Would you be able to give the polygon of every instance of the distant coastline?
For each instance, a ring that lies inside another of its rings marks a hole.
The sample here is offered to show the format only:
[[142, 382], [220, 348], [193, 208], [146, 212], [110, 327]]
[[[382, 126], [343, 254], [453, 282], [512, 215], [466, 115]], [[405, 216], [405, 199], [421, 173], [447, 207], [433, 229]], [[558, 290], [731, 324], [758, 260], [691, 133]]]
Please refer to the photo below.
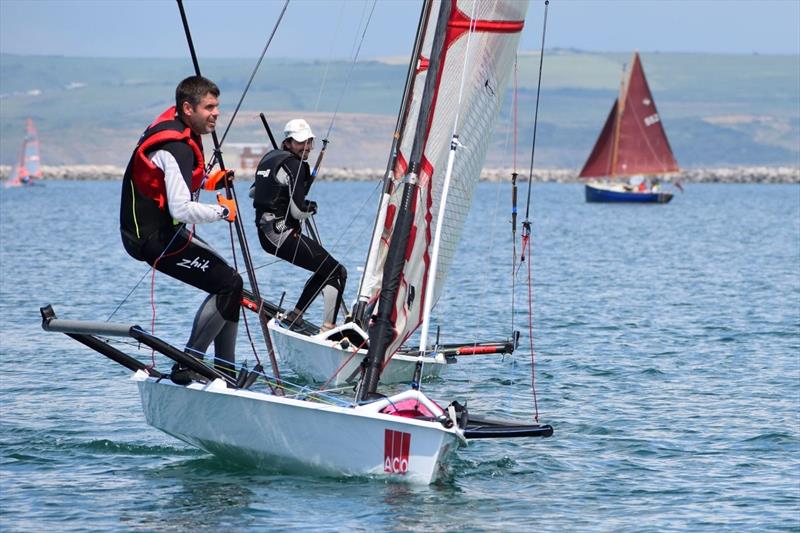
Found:
[[[763, 166], [729, 167], [688, 169], [682, 171], [676, 178], [688, 183], [800, 183], [800, 167], [780, 166], [773, 167]], [[120, 180], [124, 172], [123, 168], [111, 165], [65, 165], [61, 166], [42, 166], [44, 180], [70, 180], [85, 181]], [[322, 170], [320, 176], [323, 181], [378, 181], [385, 172], [381, 169], [364, 168], [330, 168]], [[580, 183], [576, 169], [533, 169], [533, 181], [541, 183]], [[484, 169], [481, 176], [482, 181], [499, 182], [511, 180], [511, 169]], [[252, 179], [253, 169], [235, 169], [238, 178], [247, 181]], [[13, 168], [5, 165], [0, 167], [0, 180], [8, 179]], [[526, 169], [518, 169], [520, 183], [527, 181]]]

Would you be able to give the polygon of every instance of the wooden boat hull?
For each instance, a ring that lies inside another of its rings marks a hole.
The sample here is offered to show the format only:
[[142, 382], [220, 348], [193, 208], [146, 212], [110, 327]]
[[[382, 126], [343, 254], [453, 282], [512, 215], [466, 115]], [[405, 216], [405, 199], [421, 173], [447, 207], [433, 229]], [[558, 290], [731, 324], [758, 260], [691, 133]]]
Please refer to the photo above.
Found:
[[[336, 387], [355, 383], [360, 378], [360, 365], [368, 350], [363, 349], [357, 350], [358, 344], [349, 341], [343, 345], [339, 340], [329, 340], [333, 338], [340, 338], [344, 335], [354, 338], [366, 338], [366, 333], [353, 323], [344, 324], [326, 333], [312, 336], [292, 331], [271, 319], [268, 326], [276, 355], [302, 378], [317, 383], [327, 383], [327, 386]], [[395, 354], [382, 372], [380, 381], [384, 384], [403, 383], [411, 383], [418, 357]], [[440, 355], [424, 358], [422, 380], [438, 377], [447, 365], [446, 357]]]
[[[386, 477], [405, 482], [430, 484], [440, 477], [451, 454], [466, 443], [463, 432], [455, 426], [446, 429], [440, 422], [414, 419], [376, 412], [388, 404], [389, 399], [357, 407], [325, 404], [226, 387], [220, 379], [207, 384], [193, 383], [188, 386], [177, 385], [166, 379], [158, 380], [139, 370], [132, 378], [138, 386], [147, 423], [191, 445], [230, 461], [283, 472], [314, 475]], [[391, 401], [400, 402], [415, 394], [424, 399], [418, 391], [407, 391], [391, 397]], [[444, 412], [425, 398], [440, 414]]]
[[585, 196], [586, 202], [593, 203], [656, 203], [661, 204], [670, 202], [674, 196], [670, 193], [664, 192], [645, 192], [618, 190], [600, 185], [595, 185], [585, 184]]

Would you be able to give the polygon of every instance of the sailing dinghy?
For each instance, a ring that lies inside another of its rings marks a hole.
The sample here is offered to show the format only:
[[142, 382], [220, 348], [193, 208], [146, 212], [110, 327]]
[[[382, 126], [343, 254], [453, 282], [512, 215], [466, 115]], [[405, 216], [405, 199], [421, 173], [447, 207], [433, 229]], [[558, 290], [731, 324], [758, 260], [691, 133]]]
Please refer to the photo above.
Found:
[[[392, 342], [387, 348], [381, 383], [409, 383], [420, 360], [417, 350], [403, 346], [423, 322], [423, 313], [428, 303], [428, 312], [439, 299], [460, 238], [506, 88], [527, 6], [519, 2], [479, 2], [473, 19], [469, 19], [473, 2], [451, 2], [453, 16], [446, 26], [445, 49], [439, 65], [432, 50], [438, 27], [426, 4], [423, 11], [409, 67], [367, 258], [351, 320], [325, 333], [294, 331], [275, 319], [268, 325], [278, 357], [305, 379], [334, 386], [357, 381], [370, 344], [366, 326], [380, 296], [389, 250], [395, 230], [403, 223], [403, 180], [411, 175], [418, 182], [405, 214], [410, 224], [406, 262], [400, 277]], [[435, 378], [461, 355], [511, 354], [517, 345], [513, 338], [499, 341], [423, 346], [421, 379]], [[430, 78], [434, 88], [426, 93], [426, 84]], [[454, 123], [458, 122], [457, 136], [453, 136]], [[420, 153], [412, 154], [418, 140]]]
[[587, 202], [667, 203], [672, 200], [673, 194], [662, 189], [662, 180], [680, 171], [669, 143], [644, 73], [639, 54], [635, 52], [627, 79], [622, 82], [619, 96], [615, 101], [591, 153], [578, 177], [592, 180], [585, 183], [585, 197]]
[[17, 165], [16, 174], [13, 179], [7, 180], [4, 187], [14, 187], [37, 184], [37, 180], [42, 178], [41, 164], [39, 150], [39, 143], [38, 134], [32, 119], [28, 118], [26, 128], [26, 134], [21, 147]]
[[[41, 308], [44, 329], [65, 334], [130, 370], [139, 390], [147, 423], [185, 442], [226, 459], [283, 471], [340, 476], [375, 476], [426, 484], [440, 479], [449, 457], [473, 438], [550, 437], [554, 428], [545, 424], [488, 420], [473, 416], [456, 401], [445, 404], [434, 401], [420, 390], [424, 350], [418, 351], [410, 389], [388, 396], [377, 392], [386, 361], [420, 320], [427, 325], [431, 302], [436, 298], [437, 265], [447, 263], [450, 243], [442, 239], [449, 200], [464, 213], [453, 215], [460, 226], [471, 194], [471, 185], [457, 185], [454, 169], [467, 171], [453, 163], [459, 137], [434, 128], [437, 114], [447, 115], [458, 128], [468, 169], [479, 170], [484, 149], [474, 138], [483, 127], [490, 131], [523, 25], [527, 3], [514, 0], [477, 4], [466, 0], [425, 1], [422, 26], [434, 28], [419, 34], [429, 36], [432, 44], [419, 48], [429, 54], [417, 58], [425, 80], [415, 86], [420, 102], [408, 124], [408, 145], [399, 143], [397, 163], [403, 172], [401, 202], [391, 209], [390, 193], [386, 195], [386, 220], [395, 208], [397, 220], [391, 226], [377, 305], [368, 326], [369, 345], [366, 372], [359, 382], [355, 398], [294, 386], [279, 376], [271, 349], [274, 376], [243, 367], [234, 379], [133, 324], [58, 319], [51, 305]], [[114, 347], [107, 339], [114, 337], [129, 338], [195, 372], [198, 377], [188, 383], [175, 383], [165, 374]], [[241, 247], [252, 288], [242, 304], [257, 311], [262, 323], [279, 308], [261, 301], [246, 246]], [[448, 72], [463, 71], [464, 87], [479, 84], [481, 88], [465, 98], [460, 122]], [[434, 227], [414, 224], [432, 219], [435, 204], [438, 210], [433, 246], [429, 246]], [[182, 4], [178, 1], [198, 76], [199, 71]], [[443, 180], [435, 180], [441, 163], [447, 163]], [[448, 157], [442, 162], [440, 146], [450, 146]], [[411, 259], [429, 255], [420, 265]], [[221, 155], [216, 135], [212, 134], [217, 152]], [[424, 328], [420, 346], [426, 346]], [[270, 349], [270, 334], [264, 339]]]

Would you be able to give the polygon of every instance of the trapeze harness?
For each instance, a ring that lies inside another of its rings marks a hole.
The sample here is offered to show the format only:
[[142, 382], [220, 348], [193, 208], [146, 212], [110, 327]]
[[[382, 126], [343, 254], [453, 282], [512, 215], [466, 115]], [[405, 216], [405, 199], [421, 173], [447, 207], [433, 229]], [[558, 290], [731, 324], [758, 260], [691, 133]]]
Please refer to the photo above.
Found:
[[258, 165], [252, 192], [260, 243], [265, 251], [313, 273], [306, 283], [295, 307], [304, 311], [321, 291], [325, 301], [324, 322], [335, 323], [347, 278], [346, 269], [318, 242], [301, 233], [301, 220], [313, 214], [312, 204], [306, 201], [306, 195], [310, 186], [310, 173], [308, 164], [292, 153], [278, 149], [267, 152]]

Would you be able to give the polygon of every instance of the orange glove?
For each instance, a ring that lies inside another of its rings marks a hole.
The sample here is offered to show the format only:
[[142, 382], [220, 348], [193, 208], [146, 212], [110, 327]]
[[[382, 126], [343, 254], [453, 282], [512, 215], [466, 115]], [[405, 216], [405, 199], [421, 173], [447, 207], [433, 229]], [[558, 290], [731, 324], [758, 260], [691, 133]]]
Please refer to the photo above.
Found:
[[218, 204], [223, 207], [222, 218], [230, 222], [235, 222], [237, 212], [236, 207], [236, 202], [232, 199], [228, 199], [221, 194], [217, 193], [217, 198]]
[[223, 170], [221, 169], [214, 172], [206, 178], [203, 188], [207, 190], [216, 190], [225, 186], [227, 180], [232, 180], [234, 176], [234, 170]]

